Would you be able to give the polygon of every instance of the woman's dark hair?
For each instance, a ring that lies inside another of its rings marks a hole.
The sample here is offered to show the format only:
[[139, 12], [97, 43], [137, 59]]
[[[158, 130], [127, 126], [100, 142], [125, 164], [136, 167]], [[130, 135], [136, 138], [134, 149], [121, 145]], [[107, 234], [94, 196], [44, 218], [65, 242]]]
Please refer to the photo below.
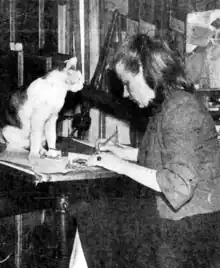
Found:
[[173, 91], [181, 90], [190, 92], [194, 92], [194, 87], [191, 82], [187, 80], [185, 70], [184, 61], [181, 57], [177, 51], [171, 50], [167, 43], [160, 39], [152, 38], [145, 34], [138, 34], [131, 37], [124, 42], [118, 49], [112, 60], [113, 69], [118, 62], [124, 63], [125, 70], [129, 71], [135, 74], [137, 74], [141, 65], [143, 68], [144, 76], [147, 83], [156, 93], [156, 100], [158, 97], [161, 101], [165, 98]]

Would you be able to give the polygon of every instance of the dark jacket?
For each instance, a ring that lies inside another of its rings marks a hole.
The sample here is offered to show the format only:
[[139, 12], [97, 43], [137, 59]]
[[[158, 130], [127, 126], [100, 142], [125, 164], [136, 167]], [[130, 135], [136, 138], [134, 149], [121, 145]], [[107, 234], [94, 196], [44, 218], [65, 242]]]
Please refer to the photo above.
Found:
[[196, 214], [212, 212], [220, 209], [220, 147], [214, 121], [205, 106], [193, 95], [186, 92], [179, 91], [172, 93], [169, 99], [164, 101], [161, 111], [151, 118], [139, 149], [139, 154], [138, 158], [139, 164], [157, 170], [157, 180], [161, 189], [162, 193], [157, 195], [157, 205], [160, 215], [167, 218], [176, 219]]

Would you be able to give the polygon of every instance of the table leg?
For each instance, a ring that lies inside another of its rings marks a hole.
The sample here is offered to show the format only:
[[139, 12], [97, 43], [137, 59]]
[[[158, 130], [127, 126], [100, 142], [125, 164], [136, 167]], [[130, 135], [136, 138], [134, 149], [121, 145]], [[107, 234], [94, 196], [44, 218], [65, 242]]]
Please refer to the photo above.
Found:
[[[61, 260], [60, 264], [60, 268], [68, 268], [69, 266], [69, 262], [73, 243], [71, 242], [74, 240], [75, 234], [73, 230], [69, 236], [68, 234], [70, 230], [69, 222], [70, 218], [69, 211], [69, 205], [68, 196], [67, 196], [63, 194], [57, 200], [56, 215], [56, 219], [57, 229], [59, 241], [59, 249]], [[73, 240], [72, 238], [71, 236], [73, 236]], [[73, 229], [72, 227], [71, 230]]]
[[23, 233], [22, 224], [22, 214], [18, 215], [15, 216], [16, 236], [15, 251], [15, 268], [21, 268], [22, 266], [22, 245], [23, 247], [22, 238]]

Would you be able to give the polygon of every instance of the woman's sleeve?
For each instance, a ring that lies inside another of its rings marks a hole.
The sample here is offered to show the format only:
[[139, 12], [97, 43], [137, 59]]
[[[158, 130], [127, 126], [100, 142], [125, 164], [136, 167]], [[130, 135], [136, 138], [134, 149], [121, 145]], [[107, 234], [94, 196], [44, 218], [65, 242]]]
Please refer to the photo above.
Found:
[[190, 200], [194, 193], [198, 180], [198, 159], [195, 150], [198, 143], [199, 132], [203, 121], [203, 115], [198, 108], [198, 104], [186, 102], [185, 103], [171, 106], [163, 116], [161, 130], [162, 150], [161, 154], [162, 158], [163, 168], [157, 171], [157, 180], [163, 194], [175, 210], [177, 210]]

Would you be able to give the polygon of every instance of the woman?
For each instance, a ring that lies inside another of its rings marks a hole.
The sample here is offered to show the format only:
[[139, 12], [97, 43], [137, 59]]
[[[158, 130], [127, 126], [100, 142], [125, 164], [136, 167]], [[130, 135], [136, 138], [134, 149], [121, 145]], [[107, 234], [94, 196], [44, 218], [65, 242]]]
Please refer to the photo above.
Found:
[[[203, 104], [199, 102], [193, 93], [193, 87], [186, 77], [184, 70], [184, 65], [177, 53], [173, 51], [162, 41], [152, 39], [142, 33], [132, 37], [122, 44], [114, 57], [112, 65], [118, 76], [127, 87], [131, 98], [142, 108], [147, 106], [156, 100], [159, 105], [148, 125], [140, 146], [138, 149], [115, 144], [99, 145], [100, 153], [91, 157], [87, 163], [92, 166], [100, 166], [126, 176], [127, 180], [131, 179], [155, 192], [158, 216], [155, 216], [154, 224], [146, 225], [145, 229], [149, 236], [144, 240], [145, 234], [142, 235], [139, 246], [143, 248], [140, 252], [140, 260], [144, 254], [144, 243], [148, 253], [143, 261], [135, 263], [133, 267], [157, 267], [161, 268], [176, 267], [220, 267], [220, 226], [220, 189], [219, 185], [220, 179], [220, 153], [216, 129], [212, 118]], [[153, 244], [149, 251], [149, 243]]]

